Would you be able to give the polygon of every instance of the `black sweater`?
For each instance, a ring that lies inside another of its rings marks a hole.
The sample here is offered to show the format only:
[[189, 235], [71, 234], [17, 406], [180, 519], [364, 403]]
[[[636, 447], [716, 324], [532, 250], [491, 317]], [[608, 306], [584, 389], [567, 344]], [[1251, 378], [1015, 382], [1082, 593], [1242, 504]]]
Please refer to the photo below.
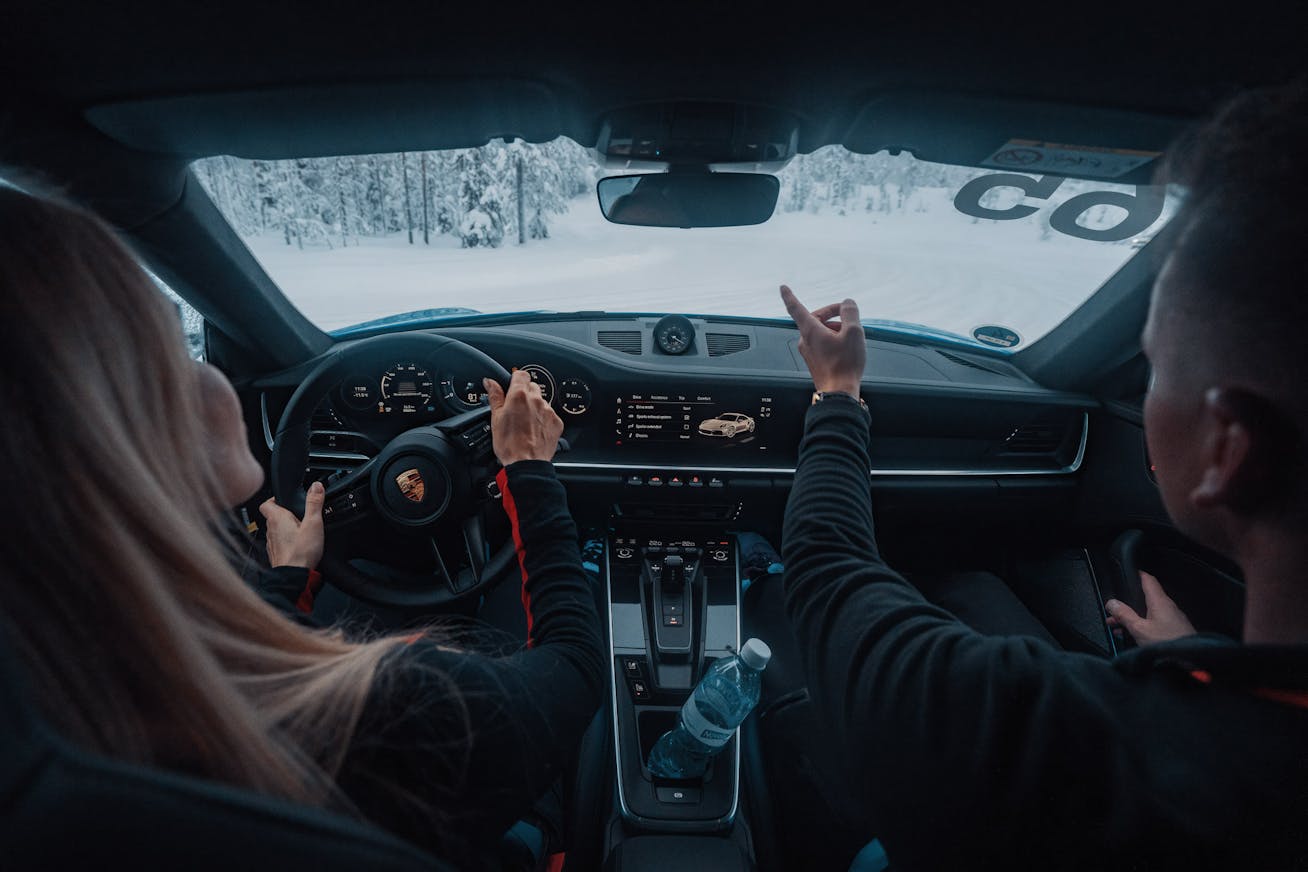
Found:
[[810, 410], [782, 537], [787, 609], [799, 642], [812, 700], [848, 775], [853, 811], [885, 845], [895, 869], [1058, 868], [1298, 868], [1308, 861], [1308, 650], [1302, 646], [1241, 646], [1200, 636], [1138, 650], [1112, 661], [1060, 651], [1032, 638], [981, 636], [929, 602], [880, 559], [873, 534], [867, 418], [852, 400], [827, 399]]
[[[548, 462], [526, 461], [510, 465], [498, 478], [512, 526], [529, 629], [526, 646], [509, 656], [493, 657], [442, 646], [438, 639], [420, 638], [400, 650], [381, 669], [339, 777], [340, 786], [368, 819], [466, 868], [494, 851], [501, 835], [525, 814], [571, 761], [601, 699], [604, 672], [599, 625], [593, 595], [581, 565], [575, 525], [568, 512], [564, 491]], [[301, 602], [309, 573], [285, 568], [264, 576], [263, 593], [287, 606]], [[435, 813], [436, 821], [422, 811], [424, 807]]]

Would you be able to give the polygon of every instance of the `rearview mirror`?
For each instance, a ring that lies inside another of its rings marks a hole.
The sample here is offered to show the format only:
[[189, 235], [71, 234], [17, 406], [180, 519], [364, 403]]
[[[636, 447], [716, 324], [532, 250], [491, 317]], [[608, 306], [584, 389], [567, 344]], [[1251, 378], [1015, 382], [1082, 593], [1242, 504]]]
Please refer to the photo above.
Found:
[[674, 172], [607, 177], [600, 180], [597, 187], [601, 211], [608, 221], [625, 225], [691, 228], [754, 225], [767, 221], [773, 213], [779, 195], [780, 181], [773, 175], [752, 173], [710, 172]]

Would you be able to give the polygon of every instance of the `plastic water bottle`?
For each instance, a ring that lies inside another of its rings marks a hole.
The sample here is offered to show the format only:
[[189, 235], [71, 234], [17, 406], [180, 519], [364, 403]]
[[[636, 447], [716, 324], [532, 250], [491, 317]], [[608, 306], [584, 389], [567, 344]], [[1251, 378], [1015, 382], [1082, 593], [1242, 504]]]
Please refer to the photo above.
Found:
[[759, 639], [751, 638], [742, 647], [738, 655], [715, 662], [688, 698], [680, 713], [678, 725], [659, 739], [651, 752], [648, 764], [650, 771], [660, 777], [675, 779], [695, 778], [704, 775], [710, 758], [721, 750], [733, 733], [757, 704], [760, 696], [761, 674], [772, 656], [769, 647]]

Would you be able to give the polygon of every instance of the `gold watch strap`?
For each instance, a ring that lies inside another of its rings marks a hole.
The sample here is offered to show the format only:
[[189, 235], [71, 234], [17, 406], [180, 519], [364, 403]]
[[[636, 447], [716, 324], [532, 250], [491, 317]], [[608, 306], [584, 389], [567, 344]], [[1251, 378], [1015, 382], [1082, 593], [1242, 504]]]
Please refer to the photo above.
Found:
[[864, 411], [870, 413], [867, 403], [862, 397], [840, 391], [831, 391], [827, 392], [821, 391], [815, 391], [812, 395], [812, 404], [815, 405], [829, 396], [842, 396], [857, 401]]

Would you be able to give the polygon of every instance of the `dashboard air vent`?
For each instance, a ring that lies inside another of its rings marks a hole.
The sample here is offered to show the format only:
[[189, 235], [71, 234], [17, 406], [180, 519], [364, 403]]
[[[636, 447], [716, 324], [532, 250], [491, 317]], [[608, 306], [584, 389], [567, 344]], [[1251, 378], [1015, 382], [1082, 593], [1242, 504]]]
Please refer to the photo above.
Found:
[[1025, 424], [1015, 429], [1004, 442], [1004, 451], [1010, 453], [1033, 454], [1046, 454], [1055, 451], [1063, 441], [1063, 434], [1057, 426], [1046, 424]]
[[328, 402], [324, 401], [315, 410], [311, 419], [311, 430], [343, 430], [343, 425]]
[[640, 331], [632, 330], [599, 330], [597, 336], [598, 342], [602, 346], [628, 354], [637, 355], [642, 354], [642, 343]]
[[995, 374], [1001, 375], [1005, 374], [983, 365], [973, 360], [937, 349], [937, 353], [954, 363], [967, 367]]
[[749, 336], [744, 334], [708, 333], [705, 338], [709, 357], [723, 356], [747, 350], [750, 346]]

